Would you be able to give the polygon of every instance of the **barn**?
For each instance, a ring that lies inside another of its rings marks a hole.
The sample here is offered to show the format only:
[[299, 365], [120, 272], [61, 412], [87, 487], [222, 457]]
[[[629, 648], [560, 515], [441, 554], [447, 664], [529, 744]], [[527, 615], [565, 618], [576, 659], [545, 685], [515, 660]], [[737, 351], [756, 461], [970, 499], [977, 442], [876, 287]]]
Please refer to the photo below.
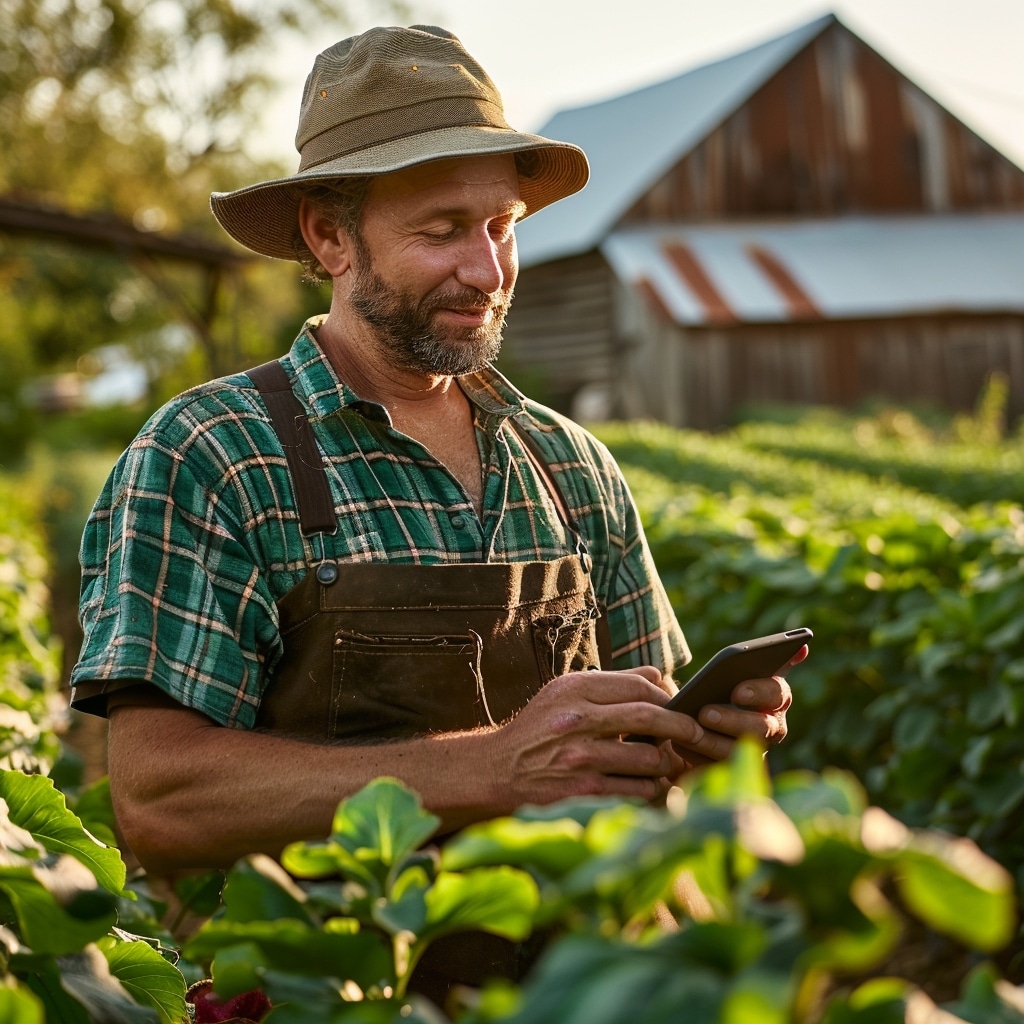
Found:
[[993, 371], [1005, 372], [1010, 384], [1009, 416], [1024, 415], [1024, 171], [930, 97], [833, 15], [827, 15], [757, 47], [632, 93], [556, 114], [539, 132], [583, 146], [591, 161], [592, 179], [582, 192], [525, 220], [518, 230], [521, 270], [508, 325], [501, 367], [557, 407], [583, 418], [654, 418], [676, 426], [715, 428], [732, 422], [755, 403], [795, 403], [853, 407], [871, 398], [967, 410]]

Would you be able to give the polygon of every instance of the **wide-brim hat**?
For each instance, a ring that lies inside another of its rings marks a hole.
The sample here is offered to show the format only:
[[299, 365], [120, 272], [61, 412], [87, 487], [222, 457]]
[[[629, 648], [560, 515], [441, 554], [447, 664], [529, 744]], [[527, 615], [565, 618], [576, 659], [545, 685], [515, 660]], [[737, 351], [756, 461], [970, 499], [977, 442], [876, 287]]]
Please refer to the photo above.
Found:
[[297, 258], [298, 210], [304, 186], [348, 176], [387, 174], [435, 159], [532, 152], [528, 174], [520, 172], [520, 196], [530, 214], [583, 188], [590, 173], [585, 153], [573, 145], [513, 130], [505, 120], [500, 94], [488, 75], [450, 32], [433, 26], [374, 28], [336, 44], [317, 56], [305, 86], [295, 142], [301, 160], [296, 174], [211, 196], [211, 211], [227, 232], [239, 242], [262, 255], [288, 260]]

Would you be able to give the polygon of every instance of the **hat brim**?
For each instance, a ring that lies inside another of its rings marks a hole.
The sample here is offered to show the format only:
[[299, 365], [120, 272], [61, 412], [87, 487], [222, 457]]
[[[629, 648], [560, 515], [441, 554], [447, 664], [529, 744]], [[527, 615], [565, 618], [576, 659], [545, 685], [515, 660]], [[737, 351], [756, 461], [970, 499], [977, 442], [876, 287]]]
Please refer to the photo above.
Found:
[[577, 146], [507, 129], [479, 126], [440, 129], [370, 147], [323, 163], [293, 175], [252, 185], [229, 193], [212, 193], [211, 209], [218, 222], [234, 239], [253, 251], [277, 259], [296, 260], [295, 242], [302, 185], [348, 176], [384, 174], [434, 160], [535, 151], [539, 162], [535, 173], [520, 179], [520, 194], [529, 215], [582, 189], [589, 177], [589, 166], [584, 152]]

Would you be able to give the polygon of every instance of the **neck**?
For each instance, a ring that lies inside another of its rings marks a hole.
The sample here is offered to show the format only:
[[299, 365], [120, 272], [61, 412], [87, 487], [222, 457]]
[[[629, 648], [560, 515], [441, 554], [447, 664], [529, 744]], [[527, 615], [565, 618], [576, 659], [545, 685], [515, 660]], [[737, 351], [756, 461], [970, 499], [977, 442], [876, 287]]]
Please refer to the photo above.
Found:
[[459, 387], [453, 387], [455, 378], [446, 375], [428, 374], [396, 366], [390, 354], [384, 351], [372, 330], [361, 321], [340, 316], [334, 308], [316, 331], [317, 341], [339, 377], [363, 399], [381, 404], [396, 418], [403, 414], [427, 416], [455, 401], [463, 403], [467, 400]]

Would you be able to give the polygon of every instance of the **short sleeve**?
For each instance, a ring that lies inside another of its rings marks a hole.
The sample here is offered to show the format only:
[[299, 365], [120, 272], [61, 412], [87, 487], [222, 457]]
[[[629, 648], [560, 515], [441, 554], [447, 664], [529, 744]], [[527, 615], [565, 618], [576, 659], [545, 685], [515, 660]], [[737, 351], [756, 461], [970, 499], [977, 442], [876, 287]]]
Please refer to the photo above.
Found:
[[230, 491], [221, 496], [195, 475], [180, 452], [144, 435], [121, 457], [98, 500], [83, 534], [81, 615], [84, 637], [80, 659], [72, 674], [72, 706], [96, 713], [104, 713], [106, 694], [131, 681], [147, 681], [181, 703], [204, 713], [221, 725], [252, 727], [261, 695], [264, 662], [275, 662], [281, 649], [276, 608], [230, 505]]

